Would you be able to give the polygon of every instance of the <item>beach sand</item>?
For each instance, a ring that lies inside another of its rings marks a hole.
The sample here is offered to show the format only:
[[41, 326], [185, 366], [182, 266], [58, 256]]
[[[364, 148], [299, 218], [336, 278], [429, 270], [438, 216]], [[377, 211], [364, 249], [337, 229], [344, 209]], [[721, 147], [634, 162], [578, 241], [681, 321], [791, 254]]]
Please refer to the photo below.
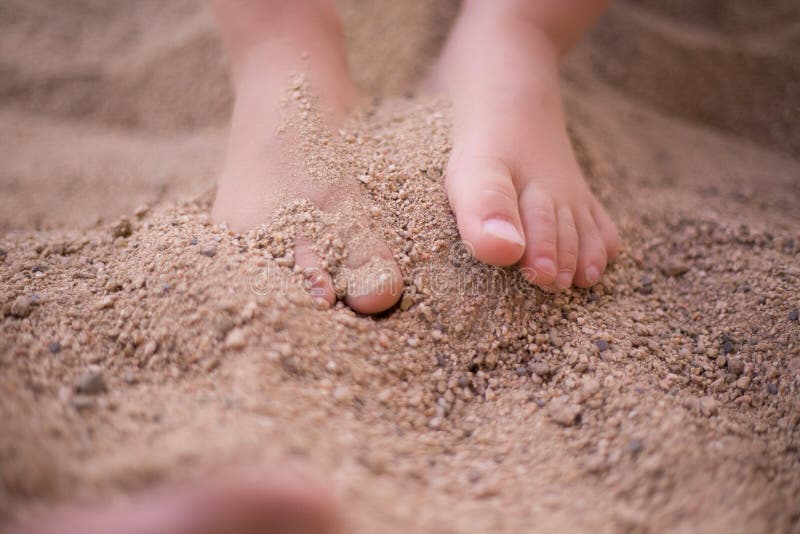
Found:
[[0, 6], [0, 500], [0, 520], [32, 516], [60, 503], [117, 499], [167, 481], [208, 480], [224, 465], [245, 465], [252, 469], [299, 457], [334, 482], [348, 527], [354, 532], [702, 531], [707, 532], [792, 532], [800, 528], [800, 325], [800, 9], [793, 1], [693, 2], [618, 1], [568, 60], [563, 75], [570, 134], [591, 187], [619, 222], [625, 250], [597, 287], [553, 296], [525, 284], [516, 271], [477, 264], [461, 243], [441, 183], [450, 148], [448, 103], [415, 94], [414, 84], [434, 57], [454, 14], [455, 2], [342, 1], [354, 77], [373, 102], [331, 138], [335, 155], [323, 170], [361, 177], [374, 220], [403, 269], [405, 290], [400, 306], [376, 317], [359, 316], [341, 304], [321, 310], [280, 252], [286, 237], [275, 223], [241, 236], [209, 222], [207, 215], [224, 152], [230, 104], [225, 61], [208, 8], [201, 0], [110, 2], [92, 0], [4, 1]]

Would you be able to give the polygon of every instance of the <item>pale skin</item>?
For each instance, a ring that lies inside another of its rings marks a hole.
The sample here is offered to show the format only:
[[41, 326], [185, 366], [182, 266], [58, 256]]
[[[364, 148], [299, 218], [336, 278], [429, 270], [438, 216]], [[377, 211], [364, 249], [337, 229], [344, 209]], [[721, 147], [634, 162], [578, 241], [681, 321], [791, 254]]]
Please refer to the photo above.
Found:
[[[444, 184], [463, 240], [469, 242], [477, 259], [497, 267], [518, 264], [530, 282], [551, 291], [594, 286], [621, 246], [615, 225], [587, 187], [567, 136], [558, 79], [559, 61], [604, 9], [608, 0], [466, 0], [438, 61], [421, 85], [422, 90], [452, 99], [454, 123], [453, 146]], [[362, 195], [357, 184], [335, 191], [300, 179], [288, 185], [277, 178], [298, 167], [286, 157], [287, 138], [274, 134], [281, 122], [274, 103], [283, 96], [289, 75], [300, 72], [306, 75], [331, 128], [335, 128], [359, 102], [359, 96], [349, 76], [341, 26], [333, 0], [211, 0], [232, 66], [232, 80], [236, 97], [227, 156], [212, 213], [213, 220], [226, 223], [234, 230], [245, 231], [265, 221], [278, 206], [276, 198], [305, 198], [317, 204], [321, 209], [335, 211], [347, 195]], [[299, 532], [340, 532], [330, 496], [321, 486], [275, 472], [265, 474], [260, 483], [232, 478], [226, 483], [199, 489], [176, 488], [136, 499], [121, 508], [70, 510], [17, 531], [44, 534], [102, 532], [244, 534], [259, 532]], [[376, 313], [392, 307], [400, 296], [400, 290], [345, 297], [347, 304], [361, 313]], [[321, 261], [306, 242], [295, 243], [295, 261], [299, 266], [317, 269]], [[392, 255], [380, 238], [364, 235], [356, 242], [390, 262]], [[315, 284], [323, 299], [332, 304], [336, 298], [329, 277], [323, 276]], [[354, 250], [349, 260], [354, 268], [369, 258], [365, 251]]]

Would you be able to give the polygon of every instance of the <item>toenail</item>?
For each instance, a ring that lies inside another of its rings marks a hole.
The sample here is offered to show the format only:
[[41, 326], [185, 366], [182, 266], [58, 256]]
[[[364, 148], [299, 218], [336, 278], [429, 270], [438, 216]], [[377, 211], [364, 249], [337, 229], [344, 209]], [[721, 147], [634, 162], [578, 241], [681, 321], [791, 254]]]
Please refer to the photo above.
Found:
[[556, 273], [556, 266], [552, 259], [541, 257], [535, 260], [534, 264], [536, 268], [540, 273], [545, 274], [552, 275]]
[[496, 238], [522, 246], [526, 245], [525, 244], [524, 238], [520, 231], [510, 222], [502, 219], [494, 218], [483, 221], [483, 232]]
[[599, 281], [600, 275], [599, 271], [596, 267], [592, 265], [587, 268], [585, 273], [587, 282], [591, 285], [595, 284]]
[[561, 271], [558, 275], [556, 281], [556, 285], [561, 289], [566, 289], [570, 287], [572, 281], [573, 275], [571, 271]]

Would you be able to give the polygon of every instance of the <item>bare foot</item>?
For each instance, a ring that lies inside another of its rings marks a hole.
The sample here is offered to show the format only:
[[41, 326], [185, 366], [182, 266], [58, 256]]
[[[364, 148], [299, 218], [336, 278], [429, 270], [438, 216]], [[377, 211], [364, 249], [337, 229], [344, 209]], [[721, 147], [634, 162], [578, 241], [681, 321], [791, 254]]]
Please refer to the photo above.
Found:
[[[290, 2], [267, 0], [256, 2], [235, 2], [216, 0], [214, 4], [225, 44], [232, 61], [236, 101], [232, 119], [228, 153], [212, 212], [213, 220], [226, 222], [233, 230], [245, 231], [270, 220], [276, 209], [294, 200], [306, 199], [325, 212], [334, 213], [347, 220], [348, 255], [345, 261], [348, 270], [368, 279], [374, 271], [376, 280], [358, 280], [361, 291], [352, 291], [344, 296], [345, 302], [360, 313], [376, 313], [391, 307], [399, 298], [402, 287], [402, 276], [386, 244], [371, 232], [363, 217], [367, 210], [353, 207], [366, 205], [366, 198], [353, 176], [337, 176], [320, 179], [309, 174], [298, 151], [303, 142], [299, 124], [308, 119], [296, 105], [280, 106], [279, 102], [290, 94], [290, 81], [299, 75], [306, 81], [315, 98], [315, 109], [321, 109], [318, 127], [335, 131], [358, 99], [347, 69], [341, 26], [332, 1]], [[295, 264], [314, 273], [314, 293], [332, 305], [336, 298], [332, 281], [321, 260], [308, 243], [295, 240]], [[366, 268], [376, 264], [376, 257], [381, 269]]]
[[254, 534], [283, 534], [287, 533], [334, 534], [341, 532], [341, 525], [332, 500], [322, 485], [307, 474], [285, 472], [272, 474], [259, 481], [253, 481], [251, 477], [234, 476], [206, 487], [163, 490], [143, 495], [122, 506], [62, 510], [37, 522], [12, 527], [6, 534]]
[[542, 288], [562, 290], [571, 286], [590, 287], [598, 282], [606, 266], [619, 252], [619, 236], [614, 223], [587, 187], [567, 136], [560, 94], [558, 74], [559, 53], [553, 42], [524, 15], [528, 0], [510, 0], [499, 2], [466, 2], [441, 57], [425, 84], [427, 89], [450, 96], [454, 106], [454, 146], [446, 174], [446, 188], [463, 239], [471, 244], [477, 259], [500, 267], [518, 263], [529, 280]]

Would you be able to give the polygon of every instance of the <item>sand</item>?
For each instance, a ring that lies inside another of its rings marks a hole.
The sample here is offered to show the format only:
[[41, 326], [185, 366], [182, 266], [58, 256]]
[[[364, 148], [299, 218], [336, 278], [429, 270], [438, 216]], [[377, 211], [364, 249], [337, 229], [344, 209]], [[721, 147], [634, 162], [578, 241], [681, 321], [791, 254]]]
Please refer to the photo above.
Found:
[[438, 47], [454, 6], [421, 2], [343, 2], [354, 77], [376, 99], [337, 136], [339, 172], [355, 173], [375, 208], [370, 213], [403, 270], [405, 290], [400, 306], [378, 317], [359, 316], [342, 305], [323, 310], [302, 288], [303, 278], [279, 252], [280, 229], [273, 224], [241, 236], [209, 222], [207, 214], [223, 155], [229, 99], [223, 57], [207, 7], [197, 0], [116, 4], [86, 0], [35, 3], [13, 0], [0, 4], [0, 361], [0, 519], [27, 517], [58, 503], [119, 498], [165, 481], [206, 480], [222, 465], [266, 465], [299, 456], [334, 481], [352, 532], [702, 531], [793, 532], [800, 527], [800, 131], [797, 127], [798, 7], [776, 0], [773, 16], [753, 1], [726, 7], [716, 2], [618, 2], [568, 61], [563, 74], [572, 140], [592, 187], [619, 222], [625, 251], [597, 288], [552, 296], [526, 285], [513, 269], [494, 269], [473, 261], [459, 240], [440, 182], [450, 149], [448, 103], [413, 95], [413, 84]]

